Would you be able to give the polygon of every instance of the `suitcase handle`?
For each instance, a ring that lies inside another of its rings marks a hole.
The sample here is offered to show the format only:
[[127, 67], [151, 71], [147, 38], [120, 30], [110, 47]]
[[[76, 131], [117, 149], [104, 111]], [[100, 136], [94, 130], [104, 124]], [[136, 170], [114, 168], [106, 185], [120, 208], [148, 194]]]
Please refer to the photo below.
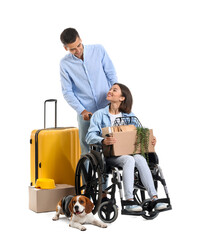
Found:
[[49, 102], [55, 102], [55, 128], [57, 128], [57, 99], [47, 99], [49, 100], [45, 100], [44, 105], [44, 130], [46, 127], [46, 103]]

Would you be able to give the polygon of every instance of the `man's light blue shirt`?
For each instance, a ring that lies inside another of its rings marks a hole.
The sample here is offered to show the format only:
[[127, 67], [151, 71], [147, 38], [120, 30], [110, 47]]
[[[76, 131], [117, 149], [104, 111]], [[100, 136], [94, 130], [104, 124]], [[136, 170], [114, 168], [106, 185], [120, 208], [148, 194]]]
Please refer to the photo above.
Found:
[[109, 103], [106, 99], [107, 93], [112, 85], [117, 82], [117, 78], [116, 74], [115, 69], [111, 60], [102, 45], [84, 45], [83, 61], [70, 53], [63, 58], [60, 63], [61, 83], [63, 96], [70, 106], [76, 110], [79, 115], [82, 111], [86, 109], [88, 111], [93, 113], [99, 109], [103, 108]]

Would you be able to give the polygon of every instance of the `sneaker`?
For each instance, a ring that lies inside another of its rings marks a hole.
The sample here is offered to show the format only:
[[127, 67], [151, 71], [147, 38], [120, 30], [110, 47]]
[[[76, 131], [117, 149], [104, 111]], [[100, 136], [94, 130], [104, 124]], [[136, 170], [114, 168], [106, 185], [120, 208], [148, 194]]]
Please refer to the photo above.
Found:
[[125, 209], [128, 211], [132, 211], [133, 213], [133, 211], [137, 212], [142, 211], [142, 207], [138, 205], [127, 205]]
[[155, 210], [162, 210], [167, 208], [167, 204], [165, 203], [157, 203], [155, 207]]

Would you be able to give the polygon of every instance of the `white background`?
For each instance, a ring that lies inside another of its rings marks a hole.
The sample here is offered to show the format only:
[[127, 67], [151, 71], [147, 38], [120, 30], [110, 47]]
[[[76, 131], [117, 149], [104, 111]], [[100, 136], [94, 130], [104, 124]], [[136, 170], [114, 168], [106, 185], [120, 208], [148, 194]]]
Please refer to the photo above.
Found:
[[[80, 237], [85, 239], [89, 237], [101, 239], [113, 237], [118, 239], [125, 233], [125, 238], [144, 239], [166, 239], [170, 237], [197, 239], [196, 233], [198, 210], [198, 111], [199, 49], [199, 6], [198, 1], [180, 1], [172, 0], [163, 1], [103, 0], [99, 1], [79, 0], [74, 1], [30, 0], [9, 0], [0, 2], [0, 72], [1, 86], [0, 90], [1, 104], [1, 144], [0, 184], [1, 188], [1, 231], [2, 239], [10, 239], [16, 237], [23, 237], [31, 239], [63, 239]], [[29, 141], [31, 130], [43, 127], [43, 103], [46, 98], [58, 98], [58, 126], [77, 126], [76, 119], [76, 113], [67, 104], [63, 98], [61, 91], [59, 71], [59, 61], [66, 53], [59, 39], [60, 34], [66, 27], [75, 27], [79, 32], [84, 44], [92, 44], [99, 43], [104, 45], [114, 64], [118, 74], [119, 82], [128, 85], [132, 92], [134, 99], [133, 111], [139, 118], [144, 125], [153, 129], [158, 142], [156, 148], [169, 190], [173, 210], [161, 214], [152, 221], [146, 221], [141, 217], [121, 216], [105, 230], [92, 226], [87, 226], [88, 230], [84, 232], [69, 228], [66, 218], [56, 222], [52, 222], [53, 213], [36, 214], [28, 209], [28, 187], [30, 179], [29, 153]]]

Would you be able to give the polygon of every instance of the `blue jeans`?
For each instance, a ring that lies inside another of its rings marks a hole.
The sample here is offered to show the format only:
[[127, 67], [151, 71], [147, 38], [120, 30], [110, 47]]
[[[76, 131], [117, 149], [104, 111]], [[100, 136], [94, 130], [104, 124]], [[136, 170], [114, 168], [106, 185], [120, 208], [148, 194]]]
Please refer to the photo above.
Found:
[[81, 156], [82, 156], [89, 152], [89, 145], [86, 143], [85, 138], [86, 135], [88, 131], [88, 129], [90, 125], [90, 120], [86, 121], [87, 120], [84, 120], [82, 116], [78, 114], [77, 117], [79, 132], [80, 145], [81, 149]]
[[151, 198], [157, 194], [154, 184], [151, 172], [149, 168], [145, 158], [139, 154], [137, 154], [133, 156], [127, 155], [122, 155], [124, 156], [106, 158], [107, 163], [112, 166], [118, 167], [122, 167], [123, 169], [123, 173], [122, 175], [124, 188], [125, 198], [128, 199], [134, 198], [133, 194], [134, 184], [134, 170], [135, 166], [139, 171], [141, 180], [148, 193]]

